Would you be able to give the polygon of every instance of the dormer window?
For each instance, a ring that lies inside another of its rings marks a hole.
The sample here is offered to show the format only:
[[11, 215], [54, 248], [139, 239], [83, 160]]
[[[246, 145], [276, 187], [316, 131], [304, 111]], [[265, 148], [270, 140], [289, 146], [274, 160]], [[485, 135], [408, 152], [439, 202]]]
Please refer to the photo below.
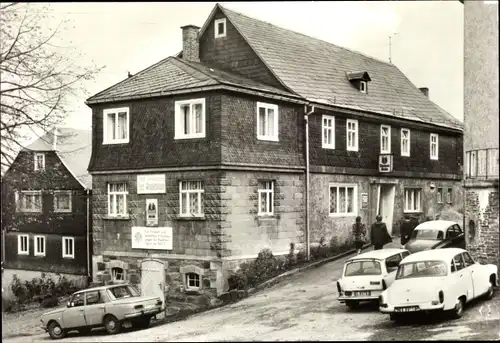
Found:
[[367, 84], [366, 81], [360, 81], [359, 85], [361, 86], [359, 88], [360, 92], [365, 93], [366, 93], [367, 88]]
[[226, 37], [226, 20], [224, 17], [223, 19], [219, 19], [215, 20], [215, 38], [219, 38]]
[[358, 89], [361, 93], [368, 93], [368, 84], [371, 80], [370, 76], [369, 76], [368, 72], [364, 71], [362, 72], [351, 72], [347, 73], [347, 77], [348, 79], [354, 87]]
[[43, 153], [35, 153], [34, 156], [34, 170], [37, 171], [45, 170], [45, 154]]

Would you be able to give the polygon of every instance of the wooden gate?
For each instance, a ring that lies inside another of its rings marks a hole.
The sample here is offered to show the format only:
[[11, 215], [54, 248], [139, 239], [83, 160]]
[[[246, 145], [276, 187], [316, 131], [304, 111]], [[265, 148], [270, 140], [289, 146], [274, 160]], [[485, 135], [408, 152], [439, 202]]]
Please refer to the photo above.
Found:
[[141, 262], [141, 295], [146, 296], [159, 296], [163, 303], [162, 307], [165, 308], [165, 278], [166, 278], [164, 262], [156, 259], [146, 259]]

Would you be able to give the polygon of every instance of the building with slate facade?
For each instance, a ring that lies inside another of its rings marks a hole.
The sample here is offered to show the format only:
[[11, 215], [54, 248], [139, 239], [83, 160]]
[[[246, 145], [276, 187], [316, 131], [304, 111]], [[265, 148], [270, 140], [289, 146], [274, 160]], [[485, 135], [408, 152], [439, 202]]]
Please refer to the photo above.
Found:
[[[303, 247], [335, 237], [341, 242], [347, 241], [355, 216], [360, 215], [365, 223], [371, 223], [379, 212], [396, 236], [403, 213], [410, 213], [422, 219], [448, 209], [461, 209], [462, 124], [430, 100], [428, 88], [419, 89], [394, 65], [341, 47], [257, 20], [216, 5], [201, 29], [192, 25], [182, 27], [183, 51], [176, 56], [168, 58], [87, 99], [93, 114], [93, 146], [89, 169], [93, 177], [94, 262], [100, 274], [117, 267], [129, 278], [139, 276], [140, 259], [153, 258], [168, 262], [167, 281], [170, 291], [181, 291], [187, 288], [220, 292], [227, 290], [227, 272], [244, 260], [255, 258], [261, 249], [270, 248], [274, 254], [287, 254], [291, 242]], [[165, 231], [163, 249], [158, 240], [144, 241], [149, 225]]]

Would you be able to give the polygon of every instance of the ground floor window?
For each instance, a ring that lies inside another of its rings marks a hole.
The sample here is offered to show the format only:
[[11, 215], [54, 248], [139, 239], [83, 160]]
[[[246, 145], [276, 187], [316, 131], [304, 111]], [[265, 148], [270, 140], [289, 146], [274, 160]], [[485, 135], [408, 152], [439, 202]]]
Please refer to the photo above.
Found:
[[421, 189], [415, 188], [407, 188], [404, 190], [405, 196], [404, 200], [405, 202], [405, 212], [420, 212], [421, 210]]
[[199, 289], [201, 284], [201, 278], [199, 274], [195, 273], [188, 273], [185, 275], [186, 279], [186, 285], [188, 290], [191, 289]]
[[204, 200], [204, 190], [202, 181], [181, 181], [179, 185], [180, 189], [180, 215], [183, 216], [204, 217], [204, 208], [203, 204]]
[[273, 181], [259, 181], [258, 196], [258, 215], [272, 215], [274, 211], [274, 185]]
[[65, 258], [74, 258], [74, 238], [72, 237], [63, 237], [62, 240], [62, 257]]
[[331, 216], [350, 215], [355, 215], [357, 212], [357, 185], [351, 184], [330, 184], [329, 189], [329, 212]]
[[34, 253], [35, 256], [45, 256], [45, 250], [46, 252], [45, 246], [46, 248], [46, 243], [45, 236], [35, 236], [34, 239], [35, 246]]
[[123, 268], [115, 267], [111, 269], [111, 276], [113, 281], [123, 281], [125, 280], [125, 276]]
[[29, 255], [29, 235], [21, 234], [19, 235], [18, 236], [18, 254], [21, 255]]

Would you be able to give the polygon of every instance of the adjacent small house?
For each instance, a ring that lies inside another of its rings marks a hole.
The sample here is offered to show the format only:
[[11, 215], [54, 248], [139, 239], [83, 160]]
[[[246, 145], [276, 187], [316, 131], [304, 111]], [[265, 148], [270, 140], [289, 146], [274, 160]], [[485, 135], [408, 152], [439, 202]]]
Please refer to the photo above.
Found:
[[2, 179], [2, 203], [3, 265], [2, 286], [7, 293], [14, 274], [23, 281], [39, 277], [43, 272], [51, 276], [56, 283], [58, 274], [62, 275], [82, 286], [87, 284], [90, 273], [90, 254], [92, 241], [88, 239], [90, 235], [90, 213], [91, 177], [87, 171], [91, 150], [91, 131], [66, 128], [59, 128], [51, 131], [21, 150]]
[[[397, 235], [404, 212], [422, 219], [461, 206], [462, 124], [430, 100], [428, 89], [416, 87], [395, 65], [237, 13], [217, 4], [201, 29], [193, 24], [182, 27], [183, 49], [177, 56], [167, 58], [89, 98], [86, 103], [92, 108], [93, 124], [92, 156], [88, 168], [93, 177], [94, 271], [109, 280], [141, 280], [141, 287], [173, 293], [192, 292], [218, 294], [227, 290], [227, 274], [243, 261], [255, 258], [261, 249], [269, 248], [277, 255], [287, 254], [291, 242], [306, 247], [313, 243], [334, 238], [344, 244], [357, 215], [366, 223], [374, 222], [376, 214], [381, 214], [392, 232]], [[163, 266], [150, 267], [153, 260]]]

